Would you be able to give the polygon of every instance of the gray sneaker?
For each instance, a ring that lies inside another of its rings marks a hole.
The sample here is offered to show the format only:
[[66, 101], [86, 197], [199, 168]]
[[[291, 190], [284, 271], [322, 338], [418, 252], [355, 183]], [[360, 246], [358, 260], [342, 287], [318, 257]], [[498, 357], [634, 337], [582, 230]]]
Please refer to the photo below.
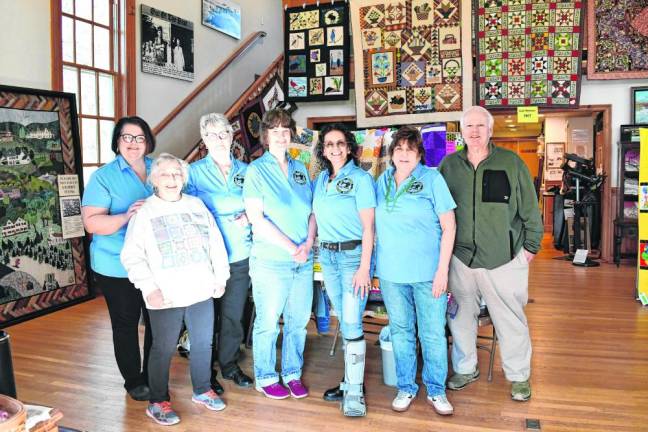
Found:
[[520, 382], [512, 382], [511, 392], [511, 396], [514, 401], [528, 401], [531, 397], [531, 389], [530, 384], [528, 380]]
[[161, 425], [168, 426], [176, 424], [180, 422], [180, 419], [176, 412], [171, 408], [171, 402], [165, 401], [158, 403], [149, 403], [146, 413], [152, 419], [157, 423]]
[[469, 384], [475, 381], [479, 378], [480, 374], [479, 370], [477, 367], [474, 372], [469, 374], [462, 374], [456, 373], [448, 380], [447, 387], [452, 390], [460, 390], [464, 388]]

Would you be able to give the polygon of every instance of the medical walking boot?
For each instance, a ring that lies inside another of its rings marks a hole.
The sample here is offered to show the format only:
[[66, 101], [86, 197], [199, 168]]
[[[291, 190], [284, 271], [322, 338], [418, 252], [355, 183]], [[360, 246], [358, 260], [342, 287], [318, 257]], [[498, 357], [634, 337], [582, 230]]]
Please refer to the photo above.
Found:
[[345, 416], [354, 417], [366, 416], [366, 407], [363, 389], [366, 343], [363, 338], [362, 340], [347, 341], [345, 352], [345, 380], [340, 384], [340, 388], [343, 392], [343, 397], [341, 403], [341, 409]]

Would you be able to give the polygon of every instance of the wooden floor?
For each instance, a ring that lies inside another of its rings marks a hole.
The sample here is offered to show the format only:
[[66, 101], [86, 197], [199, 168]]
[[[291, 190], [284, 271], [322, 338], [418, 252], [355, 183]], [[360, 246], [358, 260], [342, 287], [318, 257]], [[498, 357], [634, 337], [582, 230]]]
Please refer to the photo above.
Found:
[[[214, 414], [192, 403], [187, 360], [176, 356], [172, 366], [170, 387], [174, 405], [183, 421], [169, 430], [182, 431], [324, 431], [478, 431], [525, 430], [525, 418], [540, 419], [543, 431], [648, 431], [648, 308], [643, 308], [633, 299], [634, 268], [605, 264], [598, 268], [578, 268], [565, 261], [551, 260], [556, 253], [546, 249], [532, 264], [530, 286], [531, 302], [527, 309], [533, 344], [532, 382], [534, 398], [526, 404], [510, 401], [509, 388], [497, 358], [493, 383], [488, 383], [485, 376], [463, 391], [447, 393], [455, 408], [455, 415], [447, 419], [437, 416], [421, 395], [407, 413], [396, 413], [389, 409], [395, 390], [382, 384], [380, 348], [369, 343], [366, 376], [368, 416], [360, 419], [343, 418], [337, 405], [322, 401], [321, 393], [340, 379], [343, 369], [339, 349], [335, 359], [327, 355], [333, 335], [320, 336], [310, 327], [306, 348], [304, 380], [310, 387], [311, 396], [302, 400], [271, 401], [252, 389], [240, 390], [225, 382], [227, 410]], [[59, 407], [64, 413], [63, 425], [89, 431], [150, 431], [163, 429], [145, 416], [146, 403], [133, 401], [126, 397], [113, 355], [109, 319], [103, 299], [98, 299], [9, 328], [15, 373], [20, 400]], [[251, 372], [251, 351], [245, 351], [244, 369]], [[486, 371], [487, 353], [480, 351], [481, 370]]]

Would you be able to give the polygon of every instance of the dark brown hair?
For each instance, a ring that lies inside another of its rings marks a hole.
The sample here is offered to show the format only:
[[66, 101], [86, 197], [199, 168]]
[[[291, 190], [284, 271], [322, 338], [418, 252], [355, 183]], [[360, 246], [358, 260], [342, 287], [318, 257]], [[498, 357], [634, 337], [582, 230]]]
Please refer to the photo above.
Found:
[[358, 159], [357, 155], [358, 151], [358, 145], [354, 134], [349, 131], [343, 124], [335, 123], [326, 125], [321, 129], [315, 151], [316, 156], [321, 164], [332, 174], [333, 172], [333, 168], [331, 163], [323, 154], [325, 137], [329, 132], [336, 131], [343, 133], [345, 140], [350, 152], [347, 156], [346, 162], [353, 160], [357, 166], [358, 164]]
[[420, 132], [418, 129], [412, 126], [402, 126], [393, 134], [391, 143], [388, 149], [388, 154], [390, 158], [390, 163], [393, 167], [393, 156], [395, 148], [401, 141], [405, 142], [410, 150], [416, 150], [421, 157], [421, 162], [425, 164], [425, 153]]
[[156, 142], [155, 138], [147, 122], [137, 116], [133, 116], [129, 117], [123, 117], [118, 121], [113, 130], [111, 146], [112, 151], [116, 154], [119, 154], [119, 145], [118, 143], [125, 125], [130, 124], [138, 126], [142, 129], [143, 133], [146, 138], [146, 149], [145, 154], [150, 154], [155, 150]]
[[291, 132], [291, 139], [296, 135], [296, 129], [295, 122], [287, 111], [277, 108], [275, 108], [266, 112], [263, 116], [260, 127], [260, 140], [262, 145], [267, 149], [267, 138], [268, 130], [279, 127], [289, 128]]

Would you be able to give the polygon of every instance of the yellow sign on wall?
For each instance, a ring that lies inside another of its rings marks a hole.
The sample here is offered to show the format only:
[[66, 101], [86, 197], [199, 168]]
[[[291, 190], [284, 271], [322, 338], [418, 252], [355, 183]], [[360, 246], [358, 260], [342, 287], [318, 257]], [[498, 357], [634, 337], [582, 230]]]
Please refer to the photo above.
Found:
[[639, 218], [638, 222], [639, 234], [638, 269], [638, 296], [643, 305], [648, 305], [648, 128], [640, 128], [640, 155], [639, 178]]
[[526, 106], [522, 107], [517, 107], [517, 123], [538, 123], [539, 119], [538, 108], [537, 106]]

